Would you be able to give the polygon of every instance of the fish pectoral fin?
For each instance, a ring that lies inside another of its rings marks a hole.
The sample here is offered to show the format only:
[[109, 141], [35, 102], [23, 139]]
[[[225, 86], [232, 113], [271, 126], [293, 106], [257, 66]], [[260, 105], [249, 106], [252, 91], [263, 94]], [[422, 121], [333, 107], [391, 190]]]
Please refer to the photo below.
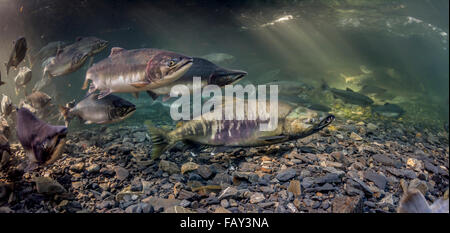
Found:
[[92, 124], [94, 122], [87, 120], [89, 121], [85, 121], [84, 124]]
[[267, 142], [279, 141], [288, 139], [288, 136], [284, 135], [278, 135], [276, 136], [269, 136], [259, 137], [259, 139]]
[[142, 81], [140, 82], [131, 83], [130, 85], [136, 88], [141, 88], [146, 86], [149, 85], [149, 82]]
[[101, 99], [107, 96], [111, 93], [111, 90], [109, 89], [104, 90], [100, 91], [100, 92], [97, 98], [100, 99]]
[[147, 91], [147, 94], [154, 100], [156, 100], [159, 96], [159, 95], [151, 91]]
[[139, 97], [139, 92], [133, 92], [132, 94], [137, 100]]

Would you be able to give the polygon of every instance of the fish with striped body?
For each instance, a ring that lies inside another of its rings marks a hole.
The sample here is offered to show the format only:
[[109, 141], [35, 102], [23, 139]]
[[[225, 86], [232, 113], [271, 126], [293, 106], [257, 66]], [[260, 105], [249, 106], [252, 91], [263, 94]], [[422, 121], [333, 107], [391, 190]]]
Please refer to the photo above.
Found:
[[[321, 130], [333, 122], [335, 116], [316, 111], [303, 107], [297, 107], [281, 102], [278, 103], [278, 123], [276, 129], [271, 131], [260, 131], [261, 125], [269, 123], [269, 113], [255, 117], [249, 117], [248, 102], [244, 102], [244, 111], [245, 117], [241, 120], [215, 120], [216, 112], [209, 112], [188, 121], [172, 131], [167, 132], [152, 125], [150, 121], [145, 122], [150, 132], [153, 144], [152, 159], [158, 158], [163, 152], [169, 149], [178, 141], [185, 141], [199, 144], [215, 146], [235, 146], [239, 147], [260, 146], [268, 145], [306, 137]], [[266, 109], [270, 109], [270, 102], [266, 101]], [[226, 102], [222, 106], [222, 110], [226, 108], [225, 104], [230, 104]], [[225, 117], [226, 113], [222, 112], [224, 119], [230, 119]]]

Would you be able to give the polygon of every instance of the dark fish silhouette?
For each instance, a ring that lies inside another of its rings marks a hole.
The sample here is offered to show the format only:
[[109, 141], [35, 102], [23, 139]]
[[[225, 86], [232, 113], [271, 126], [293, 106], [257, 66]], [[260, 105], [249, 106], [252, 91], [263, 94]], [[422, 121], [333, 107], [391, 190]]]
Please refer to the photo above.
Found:
[[17, 136], [27, 155], [31, 162], [29, 168], [34, 165], [46, 165], [50, 164], [59, 158], [63, 151], [63, 148], [65, 144], [65, 138], [68, 131], [66, 126], [56, 126], [50, 125], [38, 118], [26, 108], [21, 108], [17, 110]]
[[12, 51], [8, 62], [4, 64], [6, 65], [7, 76], [9, 73], [9, 71], [10, 67], [14, 67], [16, 68], [25, 57], [27, 49], [27, 43], [25, 38], [23, 37], [21, 37], [14, 41], [14, 47], [13, 51]]
[[355, 92], [349, 88], [345, 90], [338, 89], [334, 88], [331, 88], [325, 83], [322, 84], [322, 89], [330, 91], [334, 96], [335, 98], [339, 98], [343, 100], [345, 102], [351, 104], [363, 106], [368, 106], [373, 104], [374, 103], [372, 99], [362, 94]]
[[397, 118], [403, 115], [405, 112], [401, 107], [395, 104], [386, 103], [383, 105], [376, 105], [372, 106], [372, 110], [373, 112], [385, 117], [390, 117]]
[[148, 91], [149, 95], [154, 99], [158, 98], [159, 95], [164, 95], [168, 96], [172, 87], [179, 84], [188, 86], [192, 90], [193, 77], [201, 77], [201, 83], [202, 87], [209, 85], [216, 85], [220, 87], [224, 87], [226, 85], [230, 85], [237, 82], [245, 76], [247, 72], [239, 70], [234, 70], [223, 68], [207, 60], [202, 58], [194, 57], [192, 65], [187, 72], [182, 75], [179, 79], [167, 85], [157, 88]]

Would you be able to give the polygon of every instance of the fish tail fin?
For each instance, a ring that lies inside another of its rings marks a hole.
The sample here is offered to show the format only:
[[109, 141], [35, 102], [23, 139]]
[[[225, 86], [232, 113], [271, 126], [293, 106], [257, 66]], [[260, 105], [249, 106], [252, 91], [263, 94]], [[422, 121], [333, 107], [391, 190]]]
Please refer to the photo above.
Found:
[[400, 213], [429, 213], [432, 211], [431, 210], [425, 198], [422, 193], [418, 190], [417, 189], [413, 189], [406, 192], [400, 201], [400, 203], [397, 212]]
[[155, 159], [159, 158], [162, 154], [173, 146], [175, 142], [168, 137], [168, 132], [162, 129], [158, 128], [156, 128], [150, 120], [146, 120], [144, 124], [146, 125], [151, 135], [151, 139], [153, 144], [152, 146], [152, 150], [151, 159]]
[[64, 118], [66, 128], [67, 127], [68, 127], [70, 119], [69, 118], [69, 112], [70, 108], [63, 106], [60, 105], [58, 106], [60, 113], [61, 114], [59, 119]]

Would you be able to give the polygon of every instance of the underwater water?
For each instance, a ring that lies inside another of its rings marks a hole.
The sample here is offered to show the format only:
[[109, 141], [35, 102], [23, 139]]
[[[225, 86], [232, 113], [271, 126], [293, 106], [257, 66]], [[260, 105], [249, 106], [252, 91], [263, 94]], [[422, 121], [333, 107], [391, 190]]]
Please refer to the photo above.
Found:
[[[32, 57], [48, 43], [56, 41], [72, 44], [79, 37], [93, 36], [108, 41], [107, 47], [89, 58], [82, 66], [71, 73], [52, 78], [41, 90], [52, 98], [51, 116], [44, 117], [46, 122], [60, 125], [64, 124], [57, 108], [73, 100], [77, 103], [87, 95], [82, 88], [88, 69], [109, 56], [113, 47], [128, 49], [155, 48], [167, 50], [194, 57], [203, 57], [222, 67], [246, 71], [247, 75], [236, 84], [262, 84], [272, 82], [282, 84], [280, 95], [306, 106], [319, 105], [335, 116], [338, 125], [327, 130], [325, 134], [337, 135], [342, 143], [325, 138], [317, 149], [324, 154], [340, 150], [345, 156], [359, 153], [370, 158], [374, 154], [393, 154], [394, 158], [409, 164], [410, 153], [418, 155], [417, 148], [428, 154], [439, 155], [432, 166], [440, 169], [432, 188], [428, 188], [428, 200], [433, 201], [442, 195], [448, 186], [449, 57], [449, 2], [445, 0], [424, 1], [420, 0], [369, 0], [217, 1], [180, 1], [98, 0], [94, 1], [0, 0], [0, 42], [1, 80], [6, 83], [0, 86], [0, 93], [9, 97], [14, 105], [19, 106], [44, 75], [43, 59], [31, 65]], [[154, 101], [145, 92], [137, 99], [129, 93], [115, 93], [136, 105], [136, 111], [128, 118], [112, 124], [87, 124], [74, 120], [70, 124], [66, 155], [73, 153], [93, 158], [84, 160], [84, 169], [95, 160], [105, 169], [109, 161], [100, 160], [102, 150], [119, 153], [113, 147], [117, 137], [123, 145], [132, 141], [138, 149], [130, 156], [132, 149], [124, 149], [126, 155], [136, 159], [135, 153], [148, 157], [152, 146], [144, 122], [151, 119], [158, 126], [173, 128], [176, 122], [171, 119], [169, 111], [170, 102]], [[17, 67], [32, 67], [32, 80], [16, 95], [14, 80], [20, 69], [11, 68], [7, 76], [4, 64], [8, 62], [15, 40], [22, 36], [27, 39], [27, 56]], [[406, 143], [408, 148], [401, 152], [385, 147], [381, 149], [348, 148], [350, 141], [366, 134], [368, 124], [377, 126], [377, 132], [366, 139], [369, 143]], [[365, 207], [364, 212], [377, 211], [393, 212], [400, 198], [394, 190], [388, 188], [372, 201], [376, 203], [395, 192], [392, 204]], [[345, 98], [339, 98], [332, 90], [358, 92], [373, 100], [371, 105], [349, 103]], [[307, 139], [304, 148], [294, 146], [299, 153], [320, 154], [312, 151], [316, 144]], [[387, 103], [399, 107], [393, 116], [378, 110]], [[103, 199], [104, 208], [83, 205], [66, 211], [110, 209]], [[62, 158], [59, 164], [76, 173], [77, 160], [65, 163]], [[241, 159], [234, 167], [216, 168], [218, 174], [224, 169], [231, 175], [235, 168], [242, 168]], [[112, 158], [114, 165], [128, 167], [129, 159]], [[106, 189], [113, 196], [120, 192], [122, 185], [115, 184]], [[270, 148], [248, 154], [266, 155], [272, 153]], [[203, 185], [210, 185], [210, 176], [201, 174]], [[291, 154], [285, 159], [296, 164], [300, 159]], [[11, 145], [15, 144], [13, 151], [22, 151], [12, 135]], [[152, 190], [147, 193], [164, 198], [169, 196]], [[266, 172], [274, 175], [285, 164]], [[86, 189], [98, 189], [98, 185], [83, 184]], [[58, 181], [69, 190], [65, 182], [69, 179], [59, 177]], [[413, 180], [406, 175], [398, 175], [395, 184], [402, 178]], [[296, 210], [313, 212], [309, 208], [303, 209], [296, 204]], [[159, 165], [153, 165], [152, 169], [167, 171]], [[419, 176], [424, 170], [423, 165], [415, 171]], [[241, 205], [221, 205], [225, 208], [236, 208]], [[364, 167], [369, 167], [369, 159], [364, 163], [356, 159]], [[126, 175], [127, 182], [138, 176]], [[186, 158], [176, 162], [180, 168]], [[284, 207], [285, 212], [292, 210], [291, 205]], [[389, 129], [398, 133], [391, 138]], [[99, 131], [103, 138], [96, 143]], [[227, 58], [220, 58], [218, 53], [226, 54]], [[185, 181], [179, 181], [188, 187], [186, 174]], [[251, 208], [237, 212], [256, 211]], [[200, 163], [211, 164], [199, 158]], [[420, 145], [430, 142], [434, 146]], [[157, 180], [161, 172], [153, 175]], [[296, 85], [307, 88], [301, 91]], [[138, 170], [135, 174], [147, 174]], [[24, 210], [17, 206], [13, 210]], [[13, 123], [10, 131], [15, 132]], [[351, 132], [359, 133], [356, 138]], [[230, 154], [241, 153], [233, 150]]]

